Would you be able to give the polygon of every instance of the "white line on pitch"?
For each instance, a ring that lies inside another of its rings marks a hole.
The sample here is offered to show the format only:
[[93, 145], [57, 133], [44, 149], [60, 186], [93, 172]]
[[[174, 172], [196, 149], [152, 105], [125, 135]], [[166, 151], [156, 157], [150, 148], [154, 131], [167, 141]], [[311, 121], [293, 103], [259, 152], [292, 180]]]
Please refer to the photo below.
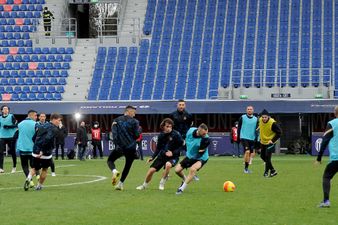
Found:
[[[88, 184], [105, 180], [107, 177], [96, 175], [58, 175], [60, 178], [60, 176], [71, 177], [92, 177], [97, 178], [97, 179], [89, 181], [80, 182], [72, 183], [60, 184], [50, 185], [46, 185], [43, 187], [57, 187], [72, 186], [77, 185]], [[0, 192], [2, 190], [10, 190], [24, 188], [22, 187], [9, 187], [7, 188], [0, 188]]]

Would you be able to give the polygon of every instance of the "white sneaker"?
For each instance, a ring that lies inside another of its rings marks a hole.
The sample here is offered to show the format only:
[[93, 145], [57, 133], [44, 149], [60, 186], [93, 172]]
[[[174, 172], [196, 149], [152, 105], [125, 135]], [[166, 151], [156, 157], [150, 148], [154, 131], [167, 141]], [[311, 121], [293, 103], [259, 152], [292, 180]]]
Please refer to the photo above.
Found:
[[16, 167], [13, 167], [11, 173], [15, 173], [16, 171]]
[[2, 169], [0, 169], [0, 173], [4, 173], [5, 171]]
[[143, 190], [147, 188], [143, 185], [141, 185], [135, 188], [138, 190]]
[[159, 185], [159, 190], [164, 190], [164, 185], [165, 184], [161, 183]]
[[115, 186], [115, 190], [118, 190], [123, 191], [123, 183], [120, 182]]
[[57, 175], [55, 174], [57, 173], [53, 172], [52, 171], [51, 176], [55, 177]]
[[199, 181], [200, 179], [196, 174], [193, 178], [194, 181]]

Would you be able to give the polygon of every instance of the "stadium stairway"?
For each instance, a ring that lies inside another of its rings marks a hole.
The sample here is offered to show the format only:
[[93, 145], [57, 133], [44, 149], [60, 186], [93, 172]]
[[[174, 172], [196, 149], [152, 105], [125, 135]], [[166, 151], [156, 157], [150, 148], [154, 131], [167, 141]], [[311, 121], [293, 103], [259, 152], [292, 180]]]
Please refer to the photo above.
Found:
[[137, 32], [142, 30], [143, 28], [144, 21], [146, 8], [147, 6], [147, 0], [128, 0], [127, 2], [125, 14], [123, 21], [122, 29], [121, 33], [123, 37], [124, 34], [127, 35], [133, 34], [134, 30], [134, 27], [130, 24], [133, 24], [133, 20], [136, 18], [140, 18], [140, 27], [135, 27], [135, 31]]
[[74, 52], [73, 56], [73, 60], [71, 64], [71, 68], [69, 71], [69, 76], [67, 80], [67, 84], [65, 87], [65, 92], [63, 95], [63, 101], [83, 101], [87, 99], [87, 94], [89, 85], [92, 78], [91, 76], [93, 73], [94, 64], [96, 60], [96, 39], [78, 39], [77, 45]]

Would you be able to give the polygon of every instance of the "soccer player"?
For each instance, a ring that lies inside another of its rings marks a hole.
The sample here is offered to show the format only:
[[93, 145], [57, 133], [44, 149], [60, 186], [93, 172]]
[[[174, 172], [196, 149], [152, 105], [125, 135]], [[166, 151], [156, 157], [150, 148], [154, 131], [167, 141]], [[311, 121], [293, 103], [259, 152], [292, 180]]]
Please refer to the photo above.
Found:
[[[177, 108], [175, 111], [170, 114], [170, 118], [174, 121], [174, 129], [180, 133], [183, 139], [185, 139], [187, 131], [188, 131], [193, 124], [192, 115], [186, 109], [186, 104], [184, 100], [180, 99], [177, 104]], [[181, 152], [185, 152], [186, 150], [185, 142], [184, 144], [181, 148]], [[200, 179], [196, 176], [195, 175], [194, 180], [198, 181]]]
[[54, 146], [54, 142], [58, 132], [58, 127], [60, 124], [62, 117], [59, 113], [53, 113], [50, 117], [50, 123], [46, 123], [38, 128], [34, 137], [35, 140], [33, 148], [33, 165], [31, 170], [25, 181], [24, 186], [24, 190], [26, 191], [29, 189], [32, 178], [35, 175], [36, 171], [42, 169], [40, 177], [38, 184], [34, 190], [41, 190], [43, 186], [42, 186], [47, 176], [48, 168], [51, 165], [52, 153]]
[[159, 190], [164, 190], [164, 186], [168, 176], [171, 168], [175, 166], [178, 162], [180, 154], [180, 148], [183, 144], [183, 139], [180, 134], [176, 131], [172, 129], [174, 122], [170, 118], [166, 118], [161, 122], [160, 127], [162, 131], [159, 135], [158, 138], [157, 146], [156, 150], [153, 155], [149, 158], [147, 162], [153, 162], [150, 167], [146, 175], [144, 183], [135, 189], [142, 190], [148, 187], [154, 173], [158, 171], [164, 167], [164, 169], [161, 180], [159, 186]]
[[242, 115], [239, 120], [238, 127], [238, 140], [242, 143], [244, 151], [244, 160], [245, 164], [244, 171], [247, 174], [252, 172], [248, 169], [250, 162], [250, 155], [254, 153], [255, 143], [256, 137], [257, 139], [256, 131], [258, 124], [258, 119], [254, 114], [254, 110], [253, 106], [247, 106], [246, 110], [246, 114]]
[[11, 173], [15, 173], [16, 171], [16, 166], [17, 162], [15, 146], [16, 145], [16, 141], [15, 134], [17, 130], [17, 122], [13, 114], [10, 113], [10, 109], [7, 105], [3, 105], [2, 107], [1, 105], [1, 110], [2, 114], [0, 118], [0, 173], [4, 173], [3, 165], [4, 161], [4, 153], [6, 150], [6, 145], [8, 145], [9, 149], [8, 153], [11, 154], [13, 162], [13, 167]]
[[[208, 145], [210, 144], [210, 140], [208, 134], [208, 127], [202, 123], [198, 128], [194, 127], [190, 128], [187, 133], [186, 138], [186, 146], [187, 148], [186, 157], [176, 166], [175, 171], [177, 175], [183, 179], [183, 183], [177, 190], [176, 194], [182, 194], [184, 190], [185, 190], [187, 186], [192, 180], [198, 170], [201, 169], [208, 160], [209, 156], [208, 151]], [[187, 178], [182, 171], [187, 168], [190, 168]]]
[[[125, 109], [124, 114], [115, 119], [112, 125], [112, 131], [113, 141], [115, 145], [115, 150], [112, 151], [108, 158], [107, 163], [112, 172], [112, 185], [115, 186], [115, 190], [123, 190], [123, 186], [125, 179], [126, 179], [133, 162], [136, 157], [136, 140], [139, 136], [139, 122], [134, 118], [136, 113], [136, 108], [132, 106], [127, 106]], [[120, 173], [116, 168], [114, 161], [123, 156], [125, 156], [125, 164], [120, 181], [117, 183]]]
[[[41, 126], [45, 124], [45, 123], [49, 123], [46, 120], [46, 114], [42, 112], [42, 113], [39, 114], [39, 120], [36, 124], [36, 130]], [[53, 158], [51, 160], [51, 166], [50, 164], [51, 170], [51, 174], [53, 177], [56, 176], [55, 169], [55, 164]], [[40, 175], [40, 171], [36, 171], [36, 176], [39, 181]], [[57, 151], [56, 148], [55, 151]]]
[[319, 205], [320, 208], [326, 208], [330, 207], [330, 202], [329, 200], [331, 184], [331, 180], [338, 171], [338, 105], [334, 109], [335, 119], [329, 121], [327, 125], [326, 130], [323, 136], [323, 140], [321, 144], [319, 153], [315, 162], [316, 165], [321, 163], [322, 156], [327, 146], [329, 147], [329, 156], [330, 160], [325, 169], [322, 180], [322, 185], [324, 197], [323, 201]]
[[[36, 122], [37, 116], [37, 112], [34, 110], [29, 110], [26, 119], [22, 121], [18, 124], [18, 131], [17, 150], [19, 152], [21, 163], [22, 168], [25, 175], [25, 177], [27, 177], [29, 173], [30, 167], [32, 167], [32, 157], [33, 147], [34, 143], [32, 139], [35, 133]], [[31, 180], [30, 188], [34, 186], [34, 184]]]
[[273, 177], [277, 175], [277, 171], [274, 168], [271, 161], [273, 150], [274, 152], [276, 141], [280, 138], [282, 131], [280, 127], [274, 119], [270, 117], [269, 113], [268, 111], [264, 109], [261, 114], [259, 121], [260, 140], [261, 146], [261, 157], [262, 159], [265, 163], [265, 170], [263, 176], [265, 177], [269, 177], [269, 170], [270, 172], [270, 177]]

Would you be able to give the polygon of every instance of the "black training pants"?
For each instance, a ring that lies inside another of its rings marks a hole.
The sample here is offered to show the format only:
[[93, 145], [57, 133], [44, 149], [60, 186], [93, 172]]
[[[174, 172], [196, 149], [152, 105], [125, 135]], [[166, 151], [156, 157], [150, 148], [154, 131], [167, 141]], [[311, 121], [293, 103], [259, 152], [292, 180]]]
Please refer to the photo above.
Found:
[[56, 143], [55, 154], [55, 158], [58, 159], [58, 156], [59, 146], [61, 150], [61, 158], [64, 159], [64, 143]]
[[16, 146], [16, 139], [10, 138], [1, 138], [0, 141], [0, 169], [3, 169], [4, 157], [4, 153], [6, 150], [6, 145], [8, 145], [9, 149], [8, 153], [11, 154], [13, 162], [13, 168], [16, 167], [17, 162], [16, 153], [15, 144]]
[[323, 179], [322, 184], [323, 188], [324, 200], [329, 200], [330, 191], [331, 181], [331, 180], [338, 171], [338, 161], [331, 161], [326, 167], [323, 175]]
[[94, 141], [93, 139], [92, 143], [93, 149], [93, 157], [96, 158], [96, 149], [97, 147], [101, 158], [103, 157], [103, 155], [101, 141]]
[[112, 151], [108, 158], [107, 162], [108, 166], [111, 170], [116, 169], [114, 162], [119, 158], [123, 156], [125, 156], [125, 165], [123, 169], [120, 181], [123, 182], [124, 182], [129, 172], [133, 162], [135, 158], [136, 150], [136, 146], [133, 146], [133, 148], [124, 150], [120, 149], [116, 149]]
[[269, 171], [269, 170], [273, 172], [274, 172], [274, 168], [271, 161], [272, 155], [274, 149], [273, 148], [269, 149], [268, 148], [272, 146], [270, 145], [261, 145], [261, 155], [260, 155], [262, 159], [265, 163], [265, 173], [268, 173]]
[[27, 155], [21, 153], [23, 152], [20, 152], [20, 156], [21, 164], [23, 171], [26, 177], [28, 176], [30, 169], [31, 167], [32, 169], [32, 162], [33, 158], [31, 154]]

